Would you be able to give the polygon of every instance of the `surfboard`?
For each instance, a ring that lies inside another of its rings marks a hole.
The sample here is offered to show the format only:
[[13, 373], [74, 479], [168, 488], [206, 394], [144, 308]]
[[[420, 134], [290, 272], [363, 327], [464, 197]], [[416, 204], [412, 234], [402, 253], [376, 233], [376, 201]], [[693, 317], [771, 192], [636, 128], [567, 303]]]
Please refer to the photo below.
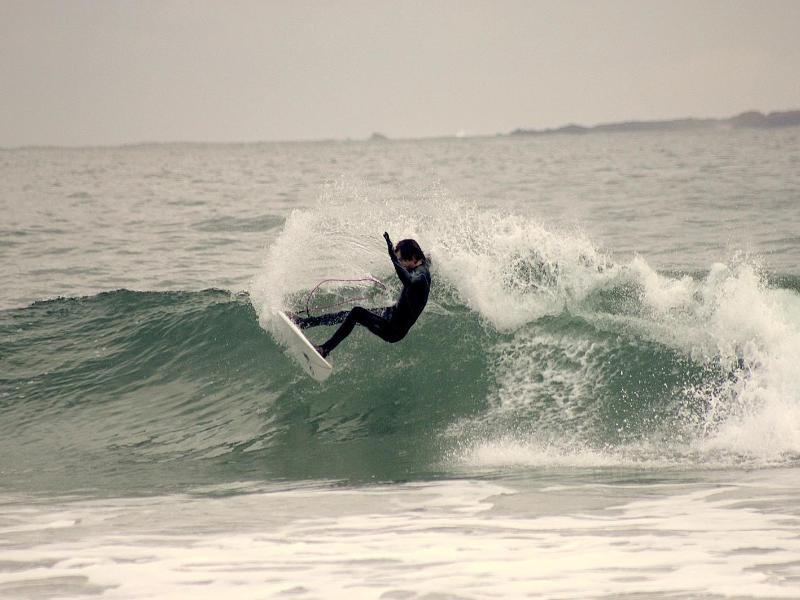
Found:
[[287, 354], [297, 362], [309, 376], [320, 382], [328, 378], [332, 371], [332, 365], [316, 351], [314, 347], [297, 326], [283, 311], [278, 311], [273, 321], [276, 337], [286, 346]]

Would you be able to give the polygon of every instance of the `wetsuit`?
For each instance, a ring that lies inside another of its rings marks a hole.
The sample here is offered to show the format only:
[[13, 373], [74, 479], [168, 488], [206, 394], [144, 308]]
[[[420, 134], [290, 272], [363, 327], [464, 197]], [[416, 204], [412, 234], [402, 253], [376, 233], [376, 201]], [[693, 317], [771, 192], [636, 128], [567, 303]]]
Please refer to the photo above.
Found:
[[402, 340], [418, 318], [427, 303], [431, 281], [428, 261], [424, 260], [422, 264], [411, 270], [405, 269], [399, 261], [387, 236], [388, 251], [398, 277], [404, 286], [396, 304], [390, 307], [373, 309], [367, 309], [357, 306], [350, 310], [314, 317], [300, 318], [294, 317], [299, 327], [303, 329], [320, 325], [331, 325], [342, 323], [333, 336], [320, 347], [322, 355], [326, 356], [343, 340], [350, 334], [356, 324], [360, 324], [385, 341], [392, 343]]

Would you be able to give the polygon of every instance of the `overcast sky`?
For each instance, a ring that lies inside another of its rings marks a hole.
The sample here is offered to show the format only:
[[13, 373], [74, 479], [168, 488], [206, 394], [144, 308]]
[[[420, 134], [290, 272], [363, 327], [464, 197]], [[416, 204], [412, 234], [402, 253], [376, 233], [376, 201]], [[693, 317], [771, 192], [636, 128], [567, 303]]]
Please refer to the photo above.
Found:
[[151, 141], [243, 141], [368, 137], [374, 130], [395, 137], [504, 133], [518, 127], [543, 128], [574, 122], [589, 125], [608, 121], [696, 116], [728, 116], [748, 109], [777, 110], [800, 108], [800, 0], [451, 1], [423, 0], [250, 1], [0, 0], [0, 145], [55, 144], [60, 145], [109, 144]]

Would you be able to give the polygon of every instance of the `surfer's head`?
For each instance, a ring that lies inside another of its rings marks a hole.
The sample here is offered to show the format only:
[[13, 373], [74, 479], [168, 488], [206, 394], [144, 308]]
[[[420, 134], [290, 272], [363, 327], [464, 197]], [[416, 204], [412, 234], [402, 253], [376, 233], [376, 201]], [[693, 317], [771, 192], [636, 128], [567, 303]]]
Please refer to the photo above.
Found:
[[404, 239], [395, 244], [395, 253], [405, 268], [414, 268], [425, 262], [426, 258], [418, 243], [412, 239]]

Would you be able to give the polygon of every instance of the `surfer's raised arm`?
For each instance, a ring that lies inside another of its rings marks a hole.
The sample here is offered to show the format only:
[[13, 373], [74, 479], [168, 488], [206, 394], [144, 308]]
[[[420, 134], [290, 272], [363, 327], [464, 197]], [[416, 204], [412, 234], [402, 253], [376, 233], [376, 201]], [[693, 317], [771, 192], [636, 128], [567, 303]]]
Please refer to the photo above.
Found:
[[404, 285], [407, 285], [411, 283], [411, 275], [407, 269], [401, 264], [389, 235], [388, 232], [384, 232], [383, 236], [387, 243], [388, 253], [397, 274], [399, 278]]

